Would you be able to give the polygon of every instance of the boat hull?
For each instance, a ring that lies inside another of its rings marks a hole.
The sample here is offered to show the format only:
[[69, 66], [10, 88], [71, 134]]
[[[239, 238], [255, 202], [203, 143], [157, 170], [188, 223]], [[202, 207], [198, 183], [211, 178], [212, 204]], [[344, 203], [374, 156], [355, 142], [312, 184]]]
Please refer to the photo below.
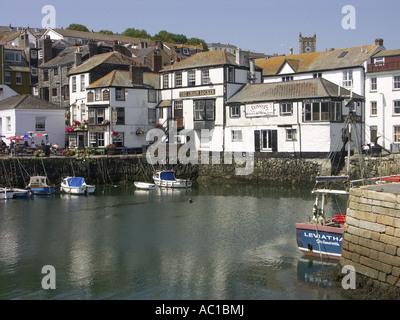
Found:
[[31, 191], [26, 189], [19, 189], [13, 188], [13, 192], [14, 194], [13, 198], [18, 199], [26, 199], [30, 197], [31, 197]]
[[39, 188], [33, 187], [35, 188], [30, 188], [32, 194], [37, 195], [51, 195], [55, 193], [55, 187], [37, 187]]
[[87, 186], [77, 187], [61, 186], [61, 190], [66, 193], [71, 194], [81, 195], [86, 194], [93, 194], [95, 191], [95, 186], [89, 186], [89, 185]]
[[158, 186], [155, 184], [143, 182], [134, 182], [135, 187], [139, 189], [148, 190], [152, 190], [157, 189]]
[[174, 180], [170, 180], [154, 179], [154, 183], [158, 186], [162, 187], [177, 188], [189, 188], [192, 186], [192, 182], [189, 180], [178, 179]]
[[343, 237], [343, 227], [315, 225], [310, 223], [296, 223], [296, 232], [297, 244], [300, 251], [309, 256], [322, 257], [322, 258], [339, 260], [341, 256], [342, 243]]
[[13, 191], [9, 189], [2, 188], [1, 190], [0, 188], [0, 200], [3, 200], [12, 199], [14, 195]]

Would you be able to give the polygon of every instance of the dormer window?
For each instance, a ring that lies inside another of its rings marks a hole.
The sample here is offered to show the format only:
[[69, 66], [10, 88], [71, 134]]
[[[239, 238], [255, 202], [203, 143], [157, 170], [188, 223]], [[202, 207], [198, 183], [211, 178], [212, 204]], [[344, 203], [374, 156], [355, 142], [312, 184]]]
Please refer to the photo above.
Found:
[[345, 57], [348, 52], [349, 51], [345, 51], [341, 52], [341, 53], [338, 57], [338, 58], [342, 58]]

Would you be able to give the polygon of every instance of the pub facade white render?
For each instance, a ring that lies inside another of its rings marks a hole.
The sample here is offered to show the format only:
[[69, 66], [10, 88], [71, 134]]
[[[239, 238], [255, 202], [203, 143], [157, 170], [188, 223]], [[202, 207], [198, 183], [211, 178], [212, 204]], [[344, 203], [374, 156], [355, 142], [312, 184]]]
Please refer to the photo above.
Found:
[[[242, 51], [234, 55], [225, 51], [210, 51], [196, 54], [161, 71], [160, 82], [161, 87], [160, 96], [160, 102], [157, 108], [159, 124], [166, 129], [171, 119], [175, 123], [178, 136], [176, 142], [185, 143], [192, 139], [191, 143], [194, 143], [196, 151], [209, 151], [220, 152], [224, 151], [224, 129], [226, 121], [224, 111], [226, 101], [244, 85], [250, 82], [261, 83], [261, 70], [255, 66], [248, 53]], [[184, 129], [189, 134], [178, 134]]]

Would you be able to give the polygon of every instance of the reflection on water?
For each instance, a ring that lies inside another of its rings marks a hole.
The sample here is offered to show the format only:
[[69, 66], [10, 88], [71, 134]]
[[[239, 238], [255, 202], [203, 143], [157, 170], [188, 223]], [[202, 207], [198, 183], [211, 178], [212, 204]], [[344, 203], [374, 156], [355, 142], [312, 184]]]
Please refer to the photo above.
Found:
[[[297, 249], [294, 226], [296, 222], [306, 220], [311, 211], [313, 199], [309, 189], [252, 185], [213, 185], [189, 189], [160, 189], [153, 191], [136, 190], [132, 187], [119, 187], [97, 188], [95, 195], [85, 196], [57, 195], [49, 199], [42, 198], [26, 201], [13, 200], [0, 202], [0, 299], [245, 299], [340, 299], [334, 286], [315, 281], [319, 276], [316, 266], [305, 263], [302, 255]], [[45, 265], [53, 265], [56, 270], [57, 289], [45, 291], [41, 287], [41, 268]], [[335, 205], [346, 202], [340, 199], [327, 206], [334, 210]], [[329, 292], [321, 294], [321, 287]]]

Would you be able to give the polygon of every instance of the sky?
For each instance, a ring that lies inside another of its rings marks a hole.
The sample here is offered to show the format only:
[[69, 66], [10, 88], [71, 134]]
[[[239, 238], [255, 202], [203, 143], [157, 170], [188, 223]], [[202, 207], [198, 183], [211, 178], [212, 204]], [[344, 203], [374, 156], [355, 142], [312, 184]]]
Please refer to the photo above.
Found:
[[[84, 24], [90, 30], [98, 31], [102, 29], [110, 30], [116, 33], [122, 33], [126, 28], [144, 29], [153, 36], [162, 30], [177, 34], [182, 34], [189, 38], [194, 37], [202, 39], [208, 43], [217, 42], [235, 45], [242, 49], [269, 54], [289, 54], [291, 46], [295, 54], [299, 52], [299, 32], [304, 36], [317, 36], [317, 52], [332, 48], [336, 49], [373, 44], [376, 38], [383, 38], [386, 49], [400, 49], [397, 21], [400, 8], [400, 0], [301, 0], [197, 0], [115, 0], [111, 1], [97, 0], [59, 0], [55, 1], [45, 0], [21, 0], [15, 1], [3, 0], [0, 11], [0, 25], [42, 27], [42, 19], [47, 15], [41, 11], [45, 5], [52, 5], [55, 9], [55, 27], [66, 28], [72, 23]], [[348, 5], [352, 6], [352, 11], [342, 9]]]

